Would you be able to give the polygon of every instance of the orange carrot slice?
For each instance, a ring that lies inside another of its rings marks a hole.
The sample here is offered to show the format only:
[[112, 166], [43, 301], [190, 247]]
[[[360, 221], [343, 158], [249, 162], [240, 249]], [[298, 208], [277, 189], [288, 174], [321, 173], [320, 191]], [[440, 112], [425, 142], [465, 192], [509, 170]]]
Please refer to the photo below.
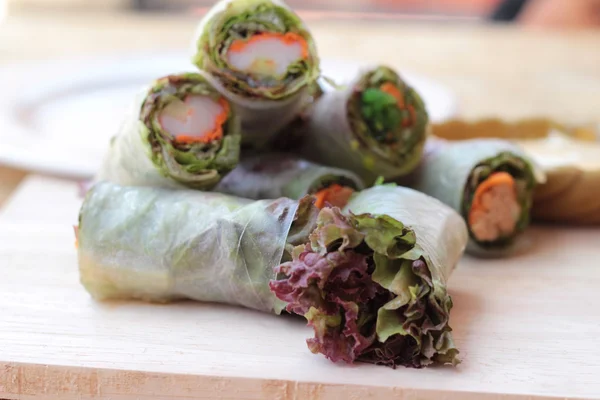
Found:
[[354, 192], [352, 188], [344, 186], [337, 184], [333, 184], [315, 193], [314, 196], [316, 197], [315, 206], [321, 209], [327, 204], [338, 207], [342, 208], [346, 205], [349, 199]]
[[387, 82], [382, 85], [378, 88], [382, 91], [391, 95], [396, 99], [398, 107], [402, 110], [405, 106], [404, 98], [402, 93], [394, 84], [390, 82]]
[[477, 214], [481, 215], [481, 213], [477, 213], [477, 211], [489, 211], [486, 210], [482, 200], [484, 194], [492, 189], [492, 188], [503, 185], [507, 185], [514, 189], [516, 197], [516, 184], [514, 178], [507, 172], [494, 172], [476, 188], [469, 213], [469, 224], [473, 225], [476, 221]]

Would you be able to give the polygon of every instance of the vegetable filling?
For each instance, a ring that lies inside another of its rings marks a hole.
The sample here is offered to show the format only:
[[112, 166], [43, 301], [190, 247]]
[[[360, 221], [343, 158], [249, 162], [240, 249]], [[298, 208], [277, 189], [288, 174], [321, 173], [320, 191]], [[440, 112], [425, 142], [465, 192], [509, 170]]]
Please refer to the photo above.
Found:
[[476, 188], [468, 218], [470, 229], [478, 241], [494, 241], [500, 238], [507, 237], [513, 234], [522, 211], [518, 199], [516, 186], [514, 178], [508, 172], [495, 172], [486, 179]]
[[416, 123], [416, 114], [414, 106], [405, 102], [404, 96], [398, 86], [391, 82], [385, 82], [378, 88], [369, 88], [364, 91], [361, 96], [362, 104], [362, 115], [368, 125], [370, 135], [378, 141], [386, 143], [392, 143], [396, 142], [394, 134], [397, 130], [410, 127]]
[[286, 302], [288, 311], [305, 317], [316, 335], [306, 341], [312, 353], [321, 353], [333, 361], [361, 361], [394, 367], [398, 365], [421, 367], [434, 362], [456, 364], [458, 352], [453, 344], [448, 323], [452, 303], [445, 290], [435, 289], [433, 277], [422, 250], [416, 243], [415, 232], [391, 217], [366, 214], [345, 216], [336, 208], [323, 208], [319, 214], [316, 228], [310, 235], [308, 244], [297, 246], [292, 253], [293, 259], [275, 268], [278, 279], [270, 282], [271, 289], [279, 299]]
[[394, 71], [385, 67], [379, 67], [366, 75], [356, 88], [350, 107], [354, 107], [360, 111], [360, 116], [364, 123], [363, 129], [367, 135], [378, 143], [393, 146], [413, 146], [420, 140], [424, 138], [424, 130], [428, 119], [424, 105], [416, 92], [404, 83]]

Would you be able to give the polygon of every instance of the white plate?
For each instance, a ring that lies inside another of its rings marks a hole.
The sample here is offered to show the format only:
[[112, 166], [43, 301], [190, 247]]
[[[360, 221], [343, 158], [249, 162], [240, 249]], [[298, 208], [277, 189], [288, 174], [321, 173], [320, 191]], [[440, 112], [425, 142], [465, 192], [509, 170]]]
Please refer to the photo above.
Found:
[[[193, 69], [184, 53], [169, 53], [158, 56], [154, 54], [126, 55], [100, 59], [85, 59], [37, 64], [25, 64], [13, 65], [0, 69], [0, 150], [0, 163], [34, 171], [78, 178], [92, 177], [99, 166], [110, 138], [118, 129], [125, 109], [142, 86], [163, 75]], [[402, 76], [422, 94], [432, 120], [439, 121], [452, 117], [456, 113], [457, 104], [454, 96], [444, 87], [423, 77], [404, 72]], [[357, 71], [361, 64], [327, 60], [322, 61], [323, 74], [340, 82], [350, 79]]]

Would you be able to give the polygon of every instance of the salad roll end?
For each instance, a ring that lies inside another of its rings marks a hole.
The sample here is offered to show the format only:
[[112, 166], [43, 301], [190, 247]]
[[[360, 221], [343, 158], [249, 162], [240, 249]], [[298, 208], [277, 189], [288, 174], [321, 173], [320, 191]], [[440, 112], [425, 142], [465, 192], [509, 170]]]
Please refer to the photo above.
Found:
[[452, 340], [451, 329], [448, 324], [452, 301], [445, 289], [432, 277], [427, 256], [416, 243], [415, 232], [389, 216], [376, 216], [367, 214], [344, 216], [338, 208], [325, 208], [320, 211], [315, 229], [308, 243], [295, 247], [292, 260], [276, 267], [277, 279], [270, 283], [271, 289], [279, 299], [287, 302], [287, 311], [305, 316], [316, 335], [306, 341], [312, 353], [321, 353], [333, 361], [360, 361], [391, 366], [423, 367], [432, 363], [458, 364], [457, 350]]
[[298, 16], [290, 9], [282, 3], [270, 0], [235, 0], [227, 2], [225, 7], [218, 3], [203, 22], [201, 26], [193, 60], [198, 67], [217, 77], [229, 92], [248, 98], [280, 100], [293, 95], [317, 79], [319, 72], [316, 48], [312, 37]]
[[421, 157], [426, 137], [429, 117], [424, 103], [418, 93], [410, 86], [391, 68], [384, 66], [379, 66], [363, 74], [354, 86], [346, 107], [347, 111], [347, 119], [356, 138], [355, 147], [359, 148], [363, 147], [370, 149], [372, 154], [365, 157], [363, 166], [371, 171], [374, 167], [370, 161], [373, 157], [384, 160], [394, 166], [394, 175], [386, 178], [396, 178], [412, 171], [417, 165]]
[[141, 106], [139, 116], [142, 138], [148, 147], [152, 162], [162, 175], [195, 189], [210, 189], [216, 185], [220, 179], [237, 165], [239, 158], [241, 137], [240, 132], [240, 121], [234, 114], [228, 100], [216, 91], [200, 73], [184, 73], [164, 77], [155, 81], [149, 90]]

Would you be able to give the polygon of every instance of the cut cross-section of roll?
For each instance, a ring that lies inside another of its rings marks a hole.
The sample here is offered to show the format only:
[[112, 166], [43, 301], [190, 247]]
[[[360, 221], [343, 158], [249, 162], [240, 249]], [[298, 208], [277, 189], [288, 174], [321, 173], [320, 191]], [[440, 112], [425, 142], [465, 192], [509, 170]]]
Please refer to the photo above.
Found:
[[343, 89], [324, 92], [306, 113], [305, 122], [300, 124], [296, 134], [302, 142], [301, 154], [312, 161], [350, 170], [362, 177], [367, 184], [372, 184], [380, 175], [386, 179], [394, 179], [407, 174], [415, 168], [422, 155], [428, 123], [428, 115], [424, 104], [417, 92], [403, 81], [399, 75], [389, 67], [379, 66], [360, 73], [357, 78]]
[[429, 139], [423, 160], [411, 178], [414, 188], [432, 196], [451, 206], [463, 216], [469, 229], [470, 242], [467, 251], [475, 255], [488, 256], [501, 256], [524, 248], [515, 246], [519, 237], [529, 224], [535, 185], [544, 181], [544, 176], [532, 163], [519, 147], [506, 141], [491, 139], [479, 139], [451, 142], [438, 139]]
[[135, 103], [134, 108], [126, 118], [121, 130], [113, 140], [97, 178], [124, 185], [169, 187], [173, 188], [186, 187], [205, 190], [213, 187], [238, 164], [240, 148], [239, 120], [235, 117], [229, 101], [213, 88], [202, 75], [186, 73], [164, 77], [154, 82]]
[[478, 240], [491, 242], [510, 235], [515, 231], [517, 224], [522, 212], [522, 208], [518, 201], [518, 195], [515, 180], [512, 175], [506, 172], [494, 172], [487, 178], [483, 180], [475, 190], [468, 217], [468, 222], [474, 237]]

